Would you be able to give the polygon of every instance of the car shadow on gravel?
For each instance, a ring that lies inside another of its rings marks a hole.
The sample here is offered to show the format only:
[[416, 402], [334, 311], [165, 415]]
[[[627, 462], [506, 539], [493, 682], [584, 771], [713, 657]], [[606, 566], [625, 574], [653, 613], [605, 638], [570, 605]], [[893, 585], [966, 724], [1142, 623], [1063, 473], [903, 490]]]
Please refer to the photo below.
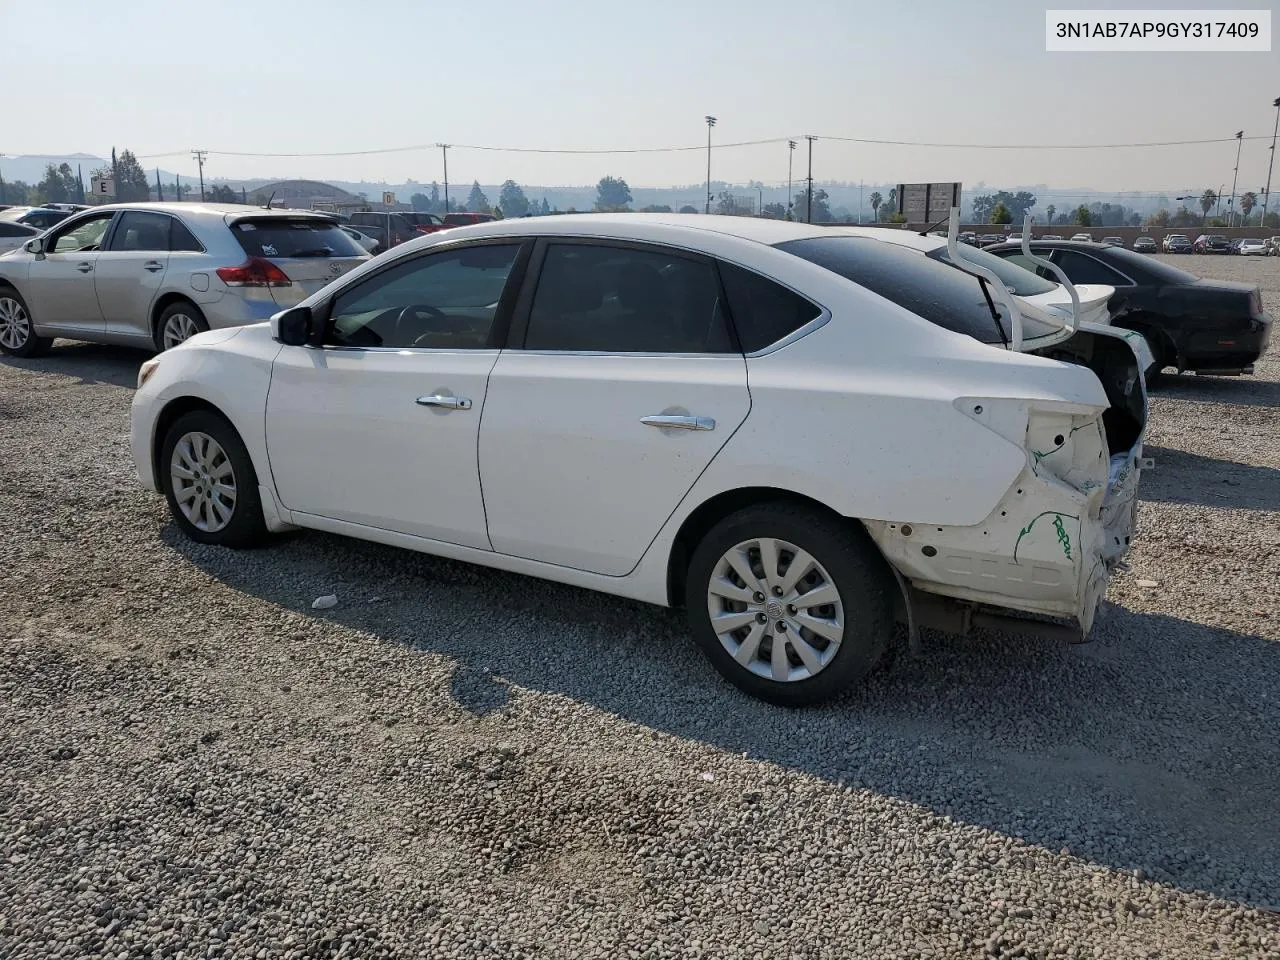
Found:
[[155, 352], [132, 348], [58, 340], [47, 355], [36, 358], [0, 357], [0, 364], [17, 370], [64, 375], [79, 378], [80, 383], [89, 384], [102, 383], [131, 388], [136, 386], [139, 366]]
[[1280, 382], [1258, 379], [1252, 376], [1224, 377], [1189, 375], [1166, 375], [1150, 389], [1153, 400], [1161, 398], [1230, 404], [1245, 406], [1274, 407], [1280, 406]]
[[1208, 457], [1171, 448], [1146, 446], [1143, 452], [1155, 460], [1156, 469], [1143, 472], [1139, 497], [1146, 501], [1176, 503], [1193, 503], [1211, 507], [1280, 512], [1280, 469], [1239, 463]]
[[[285, 539], [270, 549], [237, 553], [191, 543], [169, 525], [162, 538], [191, 563], [235, 589], [281, 607], [367, 633], [392, 646], [447, 656], [458, 664], [450, 691], [440, 690], [474, 715], [500, 711], [523, 689], [554, 693], [672, 736], [929, 808], [941, 816], [1171, 884], [1273, 909], [1280, 907], [1280, 774], [1280, 642], [1112, 606], [1095, 629], [1095, 642], [1076, 646], [981, 630], [968, 638], [929, 632], [919, 659], [900, 656], [895, 664], [833, 702], [810, 710], [788, 711], [750, 699], [721, 681], [689, 639], [680, 613], [568, 587], [316, 532]], [[309, 608], [314, 597], [334, 591], [341, 603], [319, 614]]]

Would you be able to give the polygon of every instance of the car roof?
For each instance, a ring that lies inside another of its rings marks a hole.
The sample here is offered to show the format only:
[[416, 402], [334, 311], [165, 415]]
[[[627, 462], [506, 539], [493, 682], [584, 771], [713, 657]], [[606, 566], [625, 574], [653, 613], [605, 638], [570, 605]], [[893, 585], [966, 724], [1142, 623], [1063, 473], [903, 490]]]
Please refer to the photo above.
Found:
[[[1052, 239], [1034, 238], [1029, 242], [1033, 248], [1038, 245], [1051, 245], [1058, 248], [1068, 249], [1099, 250], [1108, 249], [1110, 246], [1096, 241], [1083, 241], [1067, 239]], [[1002, 248], [1016, 248], [1020, 249], [1020, 245], [1016, 245], [1008, 243], [993, 245]]]
[[695, 214], [629, 213], [593, 213], [589, 214], [571, 214], [489, 221], [457, 228], [447, 234], [451, 238], [494, 236], [513, 234], [529, 236], [562, 234], [566, 232], [582, 235], [623, 238], [638, 228], [651, 235], [655, 228], [673, 238], [708, 233], [730, 236], [766, 245], [774, 245], [788, 241], [832, 235], [841, 228], [761, 218]]
[[114, 204], [91, 207], [79, 213], [122, 210], [163, 212], [192, 216], [215, 216], [221, 220], [229, 215], [243, 217], [286, 217], [311, 216], [332, 219], [332, 214], [321, 211], [258, 207], [244, 204], [193, 202], [143, 202]]

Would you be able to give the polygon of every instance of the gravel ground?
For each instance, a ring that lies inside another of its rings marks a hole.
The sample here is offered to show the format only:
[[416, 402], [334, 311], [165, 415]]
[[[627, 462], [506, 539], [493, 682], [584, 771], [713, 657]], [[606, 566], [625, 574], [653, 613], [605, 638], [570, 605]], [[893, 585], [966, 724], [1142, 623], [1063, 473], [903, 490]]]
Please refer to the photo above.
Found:
[[[671, 612], [404, 552], [308, 532], [246, 554], [201, 547], [179, 537], [159, 500], [138, 490], [126, 446], [128, 405], [140, 353], [63, 343], [41, 362], [0, 362], [0, 946], [0, 957], [1188, 957], [1280, 957], [1280, 590], [1280, 364], [1274, 352], [1252, 379], [1181, 379], [1157, 393], [1149, 441], [1158, 466], [1145, 480], [1139, 538], [1092, 644], [1070, 647], [1001, 634], [927, 635], [925, 653], [822, 709], [791, 713], [748, 700], [718, 681]], [[1280, 259], [1177, 258], [1206, 275], [1259, 280], [1271, 314], [1280, 318]], [[340, 605], [315, 613], [311, 600], [333, 591]]]

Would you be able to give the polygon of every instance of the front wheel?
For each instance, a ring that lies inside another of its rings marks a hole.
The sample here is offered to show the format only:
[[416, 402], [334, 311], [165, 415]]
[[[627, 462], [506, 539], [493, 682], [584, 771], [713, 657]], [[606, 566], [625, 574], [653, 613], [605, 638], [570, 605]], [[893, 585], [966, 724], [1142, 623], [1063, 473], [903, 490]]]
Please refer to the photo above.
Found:
[[162, 443], [160, 467], [163, 489], [174, 520], [188, 537], [202, 543], [234, 547], [250, 546], [264, 539], [266, 532], [256, 473], [246, 448], [235, 430], [225, 419], [209, 410], [196, 410], [179, 417], [168, 430]]
[[823, 702], [869, 674], [886, 651], [893, 627], [892, 576], [866, 534], [847, 521], [799, 504], [776, 502], [749, 507], [724, 519], [710, 531], [695, 550], [688, 569], [685, 595], [692, 634], [720, 674], [746, 693], [775, 704], [796, 707]]
[[30, 313], [23, 299], [14, 289], [0, 287], [0, 352], [13, 356], [28, 358], [39, 356], [48, 351], [53, 339], [36, 336], [32, 323]]

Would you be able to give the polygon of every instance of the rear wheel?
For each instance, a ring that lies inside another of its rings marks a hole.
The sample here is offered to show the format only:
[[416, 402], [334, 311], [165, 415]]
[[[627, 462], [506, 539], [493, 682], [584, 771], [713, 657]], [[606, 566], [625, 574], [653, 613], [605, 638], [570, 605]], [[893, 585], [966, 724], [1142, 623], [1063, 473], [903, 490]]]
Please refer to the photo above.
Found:
[[29, 311], [22, 297], [10, 287], [0, 287], [0, 351], [8, 355], [27, 358], [41, 355], [47, 351], [52, 343], [52, 338], [36, 336]]
[[866, 535], [844, 520], [805, 506], [782, 501], [746, 508], [718, 523], [696, 548], [689, 566], [685, 593], [692, 633], [718, 672], [745, 692], [778, 705], [797, 707], [824, 701], [866, 676], [883, 656], [893, 627], [891, 575]]
[[186, 301], [178, 301], [166, 307], [157, 320], [155, 342], [157, 349], [161, 351], [171, 349], [200, 332], [207, 331], [209, 326], [202, 313], [194, 304]]

